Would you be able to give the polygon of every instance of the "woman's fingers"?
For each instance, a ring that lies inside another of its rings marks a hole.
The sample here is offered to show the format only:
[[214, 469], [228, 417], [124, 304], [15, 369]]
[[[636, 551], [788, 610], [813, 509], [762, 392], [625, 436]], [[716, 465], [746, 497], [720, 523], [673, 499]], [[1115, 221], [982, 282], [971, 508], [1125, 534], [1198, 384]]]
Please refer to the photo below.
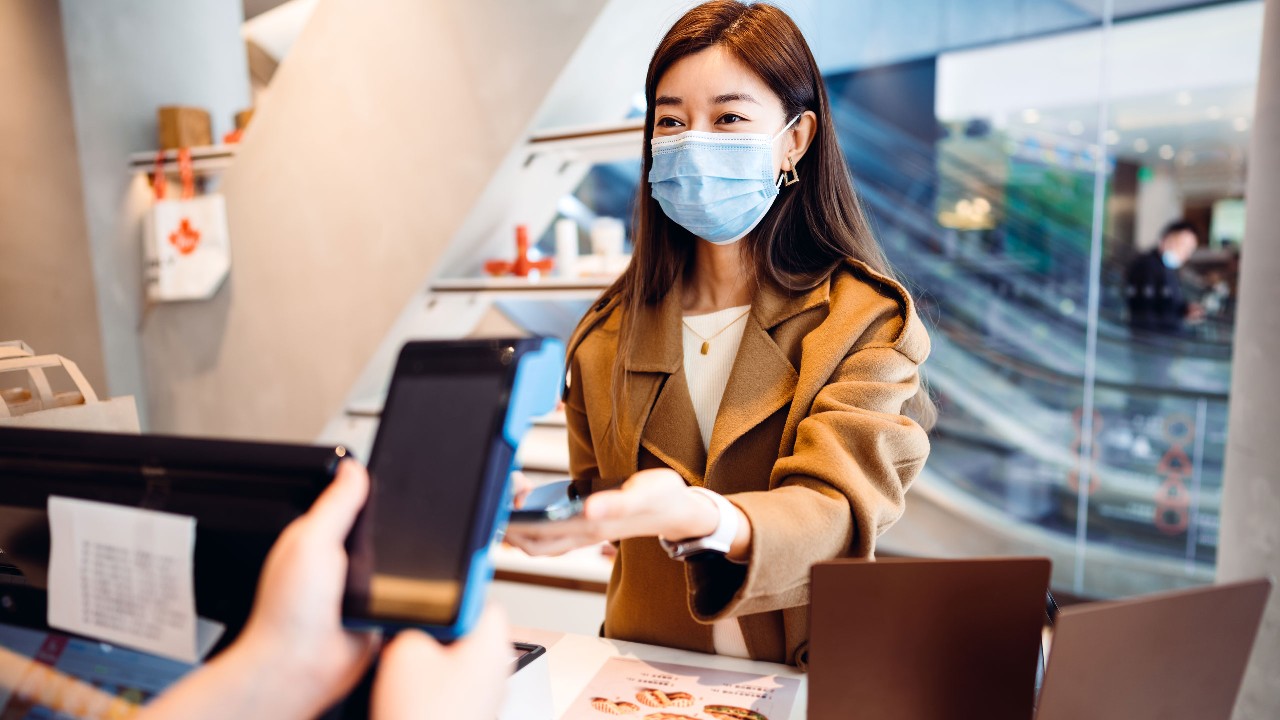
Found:
[[537, 556], [556, 555], [581, 547], [597, 544], [602, 541], [593, 533], [577, 532], [554, 531], [550, 529], [541, 529], [535, 534], [513, 533], [509, 531], [506, 538], [508, 542], [529, 554]]
[[527, 553], [534, 556], [558, 556], [577, 549], [595, 544], [597, 541], [575, 536], [567, 536], [533, 541], [521, 548]]
[[589, 496], [584, 503], [583, 516], [586, 520], [598, 522], [626, 517], [631, 511], [631, 499], [630, 490], [610, 490], [595, 493]]
[[523, 508], [526, 497], [531, 492], [534, 487], [533, 482], [526, 477], [522, 471], [514, 471], [511, 475], [511, 480], [513, 488], [513, 504], [516, 509]]

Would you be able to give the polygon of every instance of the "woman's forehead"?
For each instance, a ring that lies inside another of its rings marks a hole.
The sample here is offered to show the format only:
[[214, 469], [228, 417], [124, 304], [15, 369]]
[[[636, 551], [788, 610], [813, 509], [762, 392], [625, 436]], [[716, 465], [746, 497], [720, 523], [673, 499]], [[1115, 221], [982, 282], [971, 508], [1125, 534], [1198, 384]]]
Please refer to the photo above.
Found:
[[717, 45], [684, 57], [672, 64], [657, 82], [655, 97], [676, 98], [684, 104], [715, 104], [715, 99], [736, 95], [745, 95], [764, 106], [780, 105], [781, 101], [752, 69], [722, 46]]

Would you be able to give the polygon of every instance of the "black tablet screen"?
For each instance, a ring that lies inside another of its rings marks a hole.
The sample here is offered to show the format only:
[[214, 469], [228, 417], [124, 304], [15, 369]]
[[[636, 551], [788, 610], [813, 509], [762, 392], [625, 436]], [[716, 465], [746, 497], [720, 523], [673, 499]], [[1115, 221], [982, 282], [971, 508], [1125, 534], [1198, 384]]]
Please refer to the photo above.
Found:
[[[469, 540], [483, 486], [482, 478], [495, 434], [502, 428], [498, 400], [504, 389], [504, 372], [452, 372], [431, 374], [403, 374], [396, 378], [385, 407], [370, 466], [374, 489], [369, 510], [360, 530], [373, 553], [361, 552], [359, 542], [353, 544], [352, 562], [365, 565], [370, 582], [362, 613], [365, 617], [446, 626], [456, 619], [468, 562]], [[348, 613], [355, 609], [349, 592]]]

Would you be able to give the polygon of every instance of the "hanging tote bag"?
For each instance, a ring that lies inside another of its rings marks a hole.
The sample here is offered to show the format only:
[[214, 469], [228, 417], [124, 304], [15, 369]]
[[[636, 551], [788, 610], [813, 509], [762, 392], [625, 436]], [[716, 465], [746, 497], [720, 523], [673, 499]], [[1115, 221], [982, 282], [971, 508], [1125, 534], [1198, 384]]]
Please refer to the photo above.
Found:
[[[37, 355], [22, 341], [0, 342], [0, 426], [11, 426], [107, 432], [138, 433], [140, 429], [136, 406], [132, 395], [105, 400], [100, 400], [75, 363], [60, 355]], [[63, 371], [75, 389], [55, 393], [45, 370]]]
[[153, 190], [156, 200], [146, 216], [144, 245], [148, 302], [161, 302], [209, 299], [214, 296], [229, 273], [230, 255], [225, 200], [220, 194], [196, 195], [190, 149], [178, 149], [178, 161], [182, 190], [178, 199], [167, 198], [163, 151], [157, 154]]

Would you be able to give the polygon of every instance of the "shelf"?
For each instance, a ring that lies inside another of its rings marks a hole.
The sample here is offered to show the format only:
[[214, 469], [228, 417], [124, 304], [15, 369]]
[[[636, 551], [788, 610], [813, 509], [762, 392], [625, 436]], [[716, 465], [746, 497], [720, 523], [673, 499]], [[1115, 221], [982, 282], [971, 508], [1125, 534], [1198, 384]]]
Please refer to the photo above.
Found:
[[612, 277], [563, 277], [553, 276], [531, 278], [509, 277], [491, 277], [438, 279], [431, 284], [431, 291], [436, 292], [514, 291], [604, 290], [609, 287], [616, 278]]
[[[220, 145], [190, 147], [193, 172], [197, 174], [204, 174], [220, 172], [231, 166], [238, 148], [233, 144], [222, 144]], [[156, 164], [156, 151], [133, 152], [130, 156], [129, 167], [136, 172], [153, 172]], [[179, 174], [178, 150], [165, 150], [163, 167], [166, 174]]]

